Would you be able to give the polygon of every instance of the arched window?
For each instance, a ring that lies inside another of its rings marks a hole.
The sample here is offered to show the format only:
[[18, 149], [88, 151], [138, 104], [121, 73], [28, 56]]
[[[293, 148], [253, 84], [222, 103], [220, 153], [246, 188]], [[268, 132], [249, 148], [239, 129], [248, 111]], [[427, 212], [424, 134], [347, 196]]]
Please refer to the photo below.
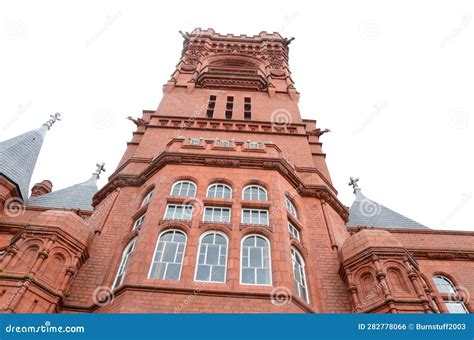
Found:
[[152, 265], [150, 269], [149, 278], [156, 278], [164, 280], [179, 280], [182, 266], [186, 243], [186, 235], [182, 232], [178, 230], [167, 230], [160, 235], [155, 251]]
[[124, 250], [122, 256], [118, 271], [112, 287], [114, 289], [121, 285], [125, 277], [127, 268], [132, 254], [135, 247], [136, 239], [136, 238], [131, 241], [128, 244]]
[[267, 285], [271, 285], [271, 258], [269, 241], [261, 235], [250, 235], [243, 239], [241, 250], [241, 284]]
[[210, 185], [207, 190], [207, 197], [210, 198], [216, 198], [231, 199], [232, 195], [232, 189], [228, 186], [224, 184], [220, 183], [217, 183]]
[[151, 191], [147, 193], [147, 194], [143, 199], [141, 204], [141, 208], [142, 207], [149, 203], [154, 193], [154, 190], [151, 190]]
[[291, 200], [286, 196], [285, 197], [285, 205], [288, 211], [293, 217], [297, 218], [297, 212], [295, 207]]
[[298, 251], [293, 247], [291, 250], [293, 266], [293, 270], [295, 287], [296, 292], [298, 296], [307, 302], [309, 301], [308, 297], [306, 277], [305, 270], [305, 263], [302, 257]]
[[463, 301], [463, 296], [458, 295], [458, 291], [451, 281], [447, 277], [440, 275], [436, 275], [432, 277], [438, 293], [438, 298], [442, 299], [445, 305], [446, 309], [448, 313], [469, 313], [467, 308]]
[[176, 196], [189, 196], [194, 197], [196, 193], [196, 184], [190, 181], [179, 181], [175, 183], [174, 184], [171, 191], [171, 195]]
[[263, 187], [256, 185], [249, 185], [244, 188], [243, 191], [242, 199], [245, 200], [250, 200], [267, 201], [267, 192]]
[[440, 275], [433, 276], [433, 280], [437, 289], [439, 293], [444, 293], [446, 294], [455, 293], [456, 291], [454, 286], [449, 279], [445, 277]]
[[218, 282], [225, 282], [226, 278], [227, 256], [227, 246], [228, 242], [226, 237], [223, 234], [216, 232], [205, 233], [201, 238], [197, 264], [195, 278], [196, 281]]

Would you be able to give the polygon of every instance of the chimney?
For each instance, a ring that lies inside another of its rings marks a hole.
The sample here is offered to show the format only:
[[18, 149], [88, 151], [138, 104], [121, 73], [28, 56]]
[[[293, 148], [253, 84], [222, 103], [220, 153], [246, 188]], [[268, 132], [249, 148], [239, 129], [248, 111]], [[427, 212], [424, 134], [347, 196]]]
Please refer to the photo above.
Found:
[[37, 197], [51, 192], [52, 190], [52, 182], [48, 180], [44, 180], [40, 182], [35, 184], [31, 190], [31, 196], [29, 197]]

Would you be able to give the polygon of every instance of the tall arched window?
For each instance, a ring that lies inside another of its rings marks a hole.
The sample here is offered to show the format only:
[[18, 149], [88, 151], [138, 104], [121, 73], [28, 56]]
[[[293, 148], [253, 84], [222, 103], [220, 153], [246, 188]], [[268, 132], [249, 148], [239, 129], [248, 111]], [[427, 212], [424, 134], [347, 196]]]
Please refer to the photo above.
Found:
[[207, 197], [210, 198], [216, 198], [231, 199], [232, 195], [232, 190], [228, 185], [220, 183], [214, 183], [208, 187], [207, 193]]
[[435, 284], [439, 298], [443, 300], [444, 304], [448, 313], [459, 313], [464, 314], [469, 312], [466, 306], [462, 300], [466, 297], [458, 296], [458, 292], [456, 288], [451, 281], [447, 277], [440, 275], [433, 276], [433, 281]]
[[261, 235], [249, 235], [243, 239], [241, 250], [241, 284], [267, 285], [271, 285], [271, 258], [269, 241]]
[[227, 256], [227, 243], [228, 245], [227, 237], [220, 233], [216, 232], [211, 232], [203, 235], [201, 238], [197, 263], [195, 278], [196, 281], [221, 282], [225, 282], [226, 278]]
[[285, 205], [288, 211], [293, 217], [297, 218], [297, 212], [295, 207], [291, 200], [286, 196], [285, 197]]
[[307, 302], [309, 301], [308, 297], [306, 277], [305, 270], [305, 263], [302, 257], [298, 251], [293, 247], [291, 250], [293, 266], [293, 270], [295, 287], [296, 292], [298, 296]]
[[149, 203], [151, 199], [154, 194], [154, 190], [152, 190], [148, 192], [145, 196], [142, 201], [141, 206], [142, 207]]
[[456, 291], [454, 286], [449, 279], [445, 277], [440, 275], [433, 276], [433, 280], [437, 289], [439, 293], [444, 293], [446, 294], [455, 293]]
[[251, 200], [266, 201], [268, 200], [267, 196], [267, 192], [263, 187], [256, 185], [248, 185], [250, 186], [246, 186], [243, 190], [242, 199], [245, 200]]
[[152, 265], [150, 269], [149, 278], [156, 278], [164, 280], [179, 280], [181, 272], [186, 243], [186, 235], [182, 232], [178, 230], [167, 230], [160, 235], [155, 251]]
[[126, 275], [126, 271], [132, 254], [135, 247], [136, 239], [136, 238], [131, 241], [128, 244], [124, 250], [122, 256], [118, 271], [112, 287], [114, 289], [121, 285]]
[[194, 197], [196, 193], [196, 184], [190, 181], [179, 181], [175, 183], [174, 184], [170, 194], [174, 196], [189, 196]]

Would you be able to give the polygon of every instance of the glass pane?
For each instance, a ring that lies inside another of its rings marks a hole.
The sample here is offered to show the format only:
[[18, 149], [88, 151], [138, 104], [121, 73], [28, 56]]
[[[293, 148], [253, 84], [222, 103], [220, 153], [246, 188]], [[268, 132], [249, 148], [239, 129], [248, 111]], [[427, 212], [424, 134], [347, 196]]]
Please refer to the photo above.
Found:
[[211, 280], [213, 281], [224, 282], [225, 268], [226, 267], [220, 266], [216, 267], [213, 267], [212, 270]]
[[260, 284], [269, 284], [269, 270], [267, 269], [257, 269], [257, 283]]
[[252, 269], [247, 268], [243, 268], [242, 271], [242, 283], [246, 283], [253, 284], [255, 283], [254, 270]]
[[256, 237], [256, 245], [259, 247], [267, 247], [267, 243], [266, 240], [261, 237]]
[[163, 234], [162, 235], [160, 239], [160, 242], [167, 241], [171, 241], [173, 236], [173, 232], [167, 232]]
[[164, 253], [162, 261], [165, 262], [174, 262], [177, 249], [177, 244], [175, 243], [166, 243]]
[[227, 241], [226, 240], [222, 235], [216, 234], [215, 241], [216, 244], [226, 245]]
[[213, 265], [217, 265], [218, 263], [219, 250], [218, 247], [214, 246], [208, 246], [206, 264]]
[[176, 242], [180, 242], [184, 243], [186, 238], [184, 234], [180, 232], [176, 232], [175, 231], [173, 240]]
[[253, 246], [255, 243], [255, 236], [252, 236], [248, 237], [244, 240], [243, 245], [246, 246]]
[[178, 280], [179, 278], [180, 265], [179, 264], [175, 264], [169, 263], [168, 266], [166, 274], [166, 279], [173, 280]]
[[209, 280], [210, 270], [210, 266], [204, 265], [199, 265], [197, 271], [196, 276], [196, 280], [207, 281]]
[[263, 266], [262, 257], [262, 252], [260, 248], [250, 248], [250, 266], [253, 267], [259, 268]]
[[159, 279], [164, 279], [164, 275], [166, 267], [166, 265], [167, 264], [159, 262], [161, 263], [156, 263], [156, 275], [153, 277], [161, 278]]
[[467, 313], [467, 311], [463, 303], [462, 302], [452, 301], [446, 301], [446, 306], [449, 312], [450, 313], [463, 314]]

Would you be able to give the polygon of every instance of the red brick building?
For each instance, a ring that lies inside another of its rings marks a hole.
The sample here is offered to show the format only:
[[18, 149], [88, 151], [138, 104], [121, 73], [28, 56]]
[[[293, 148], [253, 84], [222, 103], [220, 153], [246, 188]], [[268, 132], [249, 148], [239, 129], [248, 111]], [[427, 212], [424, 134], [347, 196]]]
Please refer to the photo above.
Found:
[[294, 86], [288, 64], [289, 40], [276, 33], [261, 33], [253, 37], [217, 34], [212, 30], [197, 30], [184, 34], [183, 55], [170, 79], [164, 86], [163, 98], [156, 111], [144, 111], [141, 118], [132, 120], [138, 126], [118, 166], [104, 187], [97, 191], [96, 181], [103, 169], [102, 164], [88, 181], [57, 191], [52, 191], [52, 182], [46, 181], [36, 184], [28, 196], [31, 177], [44, 137], [58, 117], [54, 116], [41, 128], [0, 143], [0, 294], [1, 311], [10, 313], [219, 312], [349, 313], [353, 312], [402, 313], [473, 312], [474, 306], [470, 293], [474, 293], [474, 232], [440, 231], [429, 229], [363, 196], [356, 180], [351, 180], [356, 198], [350, 210], [339, 201], [326, 164], [320, 137], [327, 131], [319, 129], [314, 120], [302, 119], [298, 107], [299, 94]]

